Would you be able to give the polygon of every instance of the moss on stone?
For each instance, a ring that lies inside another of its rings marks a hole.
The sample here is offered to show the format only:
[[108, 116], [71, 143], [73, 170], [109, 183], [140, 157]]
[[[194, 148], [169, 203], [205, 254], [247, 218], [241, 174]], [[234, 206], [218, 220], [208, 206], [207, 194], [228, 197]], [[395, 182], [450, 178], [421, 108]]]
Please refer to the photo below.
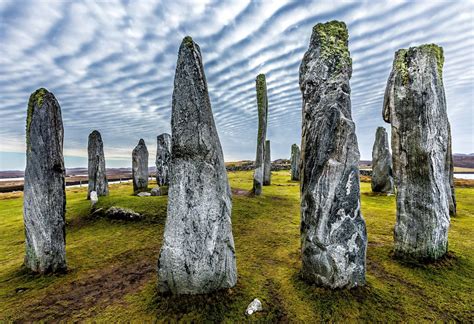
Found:
[[182, 43], [186, 46], [191, 49], [193, 49], [194, 44], [193, 40], [191, 36], [186, 36], [185, 38], [184, 36]]
[[258, 137], [259, 139], [261, 137], [262, 127], [259, 126], [264, 124], [264, 116], [265, 112], [264, 110], [267, 104], [266, 99], [266, 78], [264, 74], [259, 74], [256, 79], [257, 104], [258, 110], [259, 122]]
[[437, 70], [438, 76], [442, 81], [442, 72], [444, 61], [443, 48], [435, 44], [424, 44], [419, 46], [413, 47], [408, 48], [410, 49], [400, 49], [395, 53], [394, 67], [400, 74], [402, 78], [404, 86], [408, 84], [408, 56], [411, 56], [414, 51], [420, 51], [425, 53], [436, 58], [437, 66]]
[[334, 57], [338, 60], [336, 66], [339, 70], [344, 66], [350, 66], [352, 62], [348, 48], [348, 32], [346, 24], [343, 22], [334, 20], [326, 23], [318, 23], [313, 28], [313, 34], [317, 34], [321, 50], [321, 57], [326, 59]]
[[28, 103], [27, 115], [26, 128], [26, 137], [27, 147], [29, 147], [29, 139], [30, 133], [29, 135], [31, 121], [35, 106], [39, 108], [41, 108], [43, 103], [43, 99], [44, 97], [48, 92], [48, 90], [44, 88], [40, 88], [31, 94]]

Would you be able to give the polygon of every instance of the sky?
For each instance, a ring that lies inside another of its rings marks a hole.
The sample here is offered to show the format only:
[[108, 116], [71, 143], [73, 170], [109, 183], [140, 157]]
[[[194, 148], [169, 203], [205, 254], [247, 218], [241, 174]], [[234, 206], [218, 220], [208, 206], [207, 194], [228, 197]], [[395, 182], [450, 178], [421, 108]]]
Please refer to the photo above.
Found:
[[301, 94], [298, 82], [299, 66], [315, 24], [332, 20], [342, 20], [347, 24], [349, 32], [349, 47], [353, 63], [351, 84], [352, 114], [355, 121], [361, 159], [370, 159], [376, 127], [389, 125], [384, 123], [381, 116], [383, 95], [396, 49], [436, 42], [444, 48], [445, 60], [443, 76], [453, 140], [453, 153], [474, 153], [474, 1], [370, 1], [364, 2], [334, 1], [223, 1], [219, 0], [199, 1], [52, 1], [0, 0], [0, 170], [25, 169], [25, 130], [27, 103], [30, 93], [42, 86], [53, 92], [61, 106], [65, 131], [64, 150], [66, 168], [87, 166], [87, 137], [94, 128], [101, 132], [104, 143], [107, 167], [131, 167], [131, 151], [142, 137], [146, 141], [150, 155], [150, 165], [154, 165], [157, 135], [170, 131], [171, 105], [175, 67], [179, 45], [184, 36], [189, 35], [200, 45], [215, 120], [226, 161], [255, 159], [257, 128], [255, 77], [260, 73], [266, 73], [269, 102], [269, 118], [267, 136], [271, 141], [272, 159], [289, 158], [291, 144], [301, 142]]

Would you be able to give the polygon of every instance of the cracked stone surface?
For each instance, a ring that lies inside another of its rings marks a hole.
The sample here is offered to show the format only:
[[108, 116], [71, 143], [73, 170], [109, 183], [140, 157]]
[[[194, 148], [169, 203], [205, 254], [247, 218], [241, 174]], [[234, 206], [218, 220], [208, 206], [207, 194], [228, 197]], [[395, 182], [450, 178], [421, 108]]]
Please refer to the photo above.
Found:
[[373, 146], [372, 155], [372, 168], [371, 187], [373, 192], [388, 193], [394, 193], [392, 171], [392, 158], [389, 147], [388, 135], [384, 127], [378, 127], [376, 133], [375, 141]]
[[348, 48], [348, 34], [346, 26], [343, 22], [334, 21], [323, 24], [318, 24], [314, 27], [308, 50], [305, 54], [300, 67], [300, 86], [303, 97], [303, 116], [301, 158], [301, 233], [302, 275], [307, 281], [331, 288], [349, 288], [365, 284], [365, 279], [367, 236], [365, 222], [360, 212], [359, 163], [359, 153], [354, 123], [351, 116], [350, 86], [349, 81], [352, 71], [352, 64]]
[[65, 182], [65, 171], [63, 155], [63, 145], [64, 133], [60, 106], [54, 95], [41, 87], [30, 96], [28, 106], [26, 136], [27, 143], [25, 176], [24, 181], [24, 220], [26, 244], [25, 266], [35, 272], [43, 273], [64, 271], [67, 267], [66, 263], [65, 244], [66, 233], [65, 224], [65, 209], [66, 205]]
[[455, 202], [452, 173], [451, 139], [442, 74], [442, 70], [444, 58], [442, 48], [434, 44], [430, 44], [396, 51], [391, 73], [388, 80], [384, 100], [383, 119], [391, 124], [393, 164], [395, 183], [397, 190], [397, 219], [394, 232], [395, 246], [395, 256], [411, 259], [438, 259], [447, 252], [450, 221], [450, 207], [454, 210]]
[[106, 176], [106, 170], [104, 153], [103, 146], [103, 142], [100, 134], [96, 129], [89, 135], [88, 142], [88, 194], [87, 198], [90, 199], [90, 195], [92, 191], [96, 192], [97, 196], [105, 196], [109, 193], [107, 177]]
[[223, 153], [213, 118], [203, 66], [200, 48], [190, 37], [185, 37], [180, 47], [176, 70], [172, 103], [172, 142], [168, 204], [168, 209], [163, 242], [158, 263], [158, 290], [163, 293], [182, 294], [201, 294], [235, 286], [237, 279], [236, 261], [231, 219], [232, 204], [231, 199], [231, 192], [224, 163]]
[[147, 148], [143, 139], [140, 139], [138, 145], [134, 149], [132, 153], [132, 173], [133, 189], [136, 194], [147, 190], [148, 186], [148, 175], [149, 177], [148, 168], [148, 158], [149, 154]]

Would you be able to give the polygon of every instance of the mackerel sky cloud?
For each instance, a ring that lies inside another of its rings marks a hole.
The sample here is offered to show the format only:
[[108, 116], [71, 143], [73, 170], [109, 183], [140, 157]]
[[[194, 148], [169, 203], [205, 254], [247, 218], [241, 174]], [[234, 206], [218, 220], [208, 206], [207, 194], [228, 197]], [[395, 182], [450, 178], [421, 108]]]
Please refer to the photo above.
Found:
[[454, 152], [469, 153], [474, 151], [473, 114], [474, 84], [474, 1], [413, 1], [409, 2], [389, 1], [348, 2], [328, 1], [124, 1], [50, 1], [0, 0], [0, 169], [23, 169], [24, 165], [26, 108], [30, 93], [42, 86], [54, 93], [61, 105], [65, 132], [64, 150], [67, 167], [87, 166], [87, 135], [94, 129], [101, 131], [104, 142], [108, 167], [131, 166], [131, 150], [141, 137], [146, 140], [153, 161], [156, 148], [156, 135], [169, 131], [174, 74], [178, 48], [183, 37], [189, 34], [200, 45], [215, 119], [226, 160], [254, 159], [257, 129], [255, 78], [259, 73], [266, 73], [269, 96], [269, 121], [267, 137], [272, 141], [272, 158], [289, 158], [291, 143], [300, 143], [301, 125], [301, 95], [298, 82], [299, 64], [307, 48], [313, 25], [333, 19], [345, 21], [349, 30], [349, 46], [353, 60], [352, 93], [352, 108], [362, 159], [370, 159], [376, 126], [386, 126], [381, 117], [383, 95], [395, 50], [425, 43], [436, 43], [443, 46], [445, 55], [444, 82], [452, 131]]

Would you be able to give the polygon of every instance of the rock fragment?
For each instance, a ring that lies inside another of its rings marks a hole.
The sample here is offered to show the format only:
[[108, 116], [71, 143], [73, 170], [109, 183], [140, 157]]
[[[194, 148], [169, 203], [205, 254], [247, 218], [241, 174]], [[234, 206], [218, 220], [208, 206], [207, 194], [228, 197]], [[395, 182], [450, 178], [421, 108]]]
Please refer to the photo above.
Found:
[[258, 311], [262, 311], [263, 309], [262, 305], [259, 299], [257, 298], [255, 298], [248, 306], [246, 310], [246, 315], [251, 315], [256, 312]]
[[53, 94], [45, 89], [41, 88], [32, 93], [29, 99], [26, 126], [26, 140], [27, 144], [26, 157], [26, 165], [24, 183], [24, 217], [26, 252], [24, 263], [27, 268], [35, 272], [43, 273], [64, 271], [67, 267], [66, 263], [65, 242], [66, 237], [65, 218], [66, 197], [65, 190], [65, 171], [63, 153], [63, 145], [64, 133], [60, 106]]
[[349, 81], [352, 71], [352, 64], [348, 47], [348, 32], [344, 22], [332, 21], [314, 26], [308, 50], [305, 54], [300, 67], [300, 86], [303, 97], [303, 119], [301, 153], [301, 229], [302, 275], [308, 281], [332, 288], [349, 288], [365, 284], [365, 262], [367, 241], [366, 226], [360, 211], [359, 164], [359, 154], [354, 122], [351, 117], [350, 86]]
[[231, 213], [232, 207], [231, 192], [224, 163], [223, 154], [213, 117], [202, 61], [200, 47], [189, 37], [185, 37], [180, 47], [175, 77], [172, 104], [172, 142], [168, 207], [163, 244], [160, 253], [158, 264], [158, 290], [163, 293], [168, 292], [175, 294], [201, 294], [232, 287], [236, 284], [237, 275], [234, 242], [232, 232]]

